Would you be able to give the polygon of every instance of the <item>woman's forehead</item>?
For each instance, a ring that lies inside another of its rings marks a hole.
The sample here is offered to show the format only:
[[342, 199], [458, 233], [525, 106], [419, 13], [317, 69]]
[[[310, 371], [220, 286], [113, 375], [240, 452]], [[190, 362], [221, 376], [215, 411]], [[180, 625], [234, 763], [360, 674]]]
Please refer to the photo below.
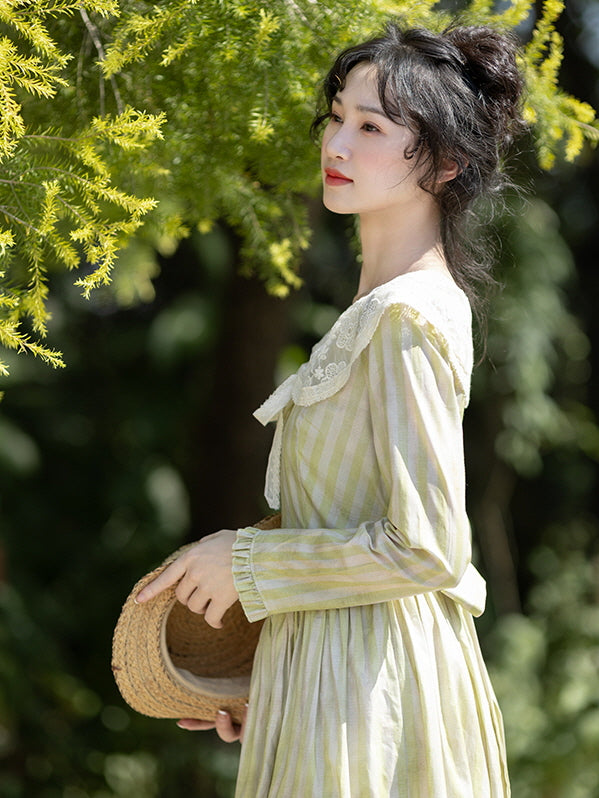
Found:
[[339, 89], [332, 99], [343, 104], [349, 100], [353, 101], [359, 99], [362, 104], [368, 104], [382, 110], [380, 105], [378, 87], [378, 73], [376, 67], [366, 62], [362, 62], [353, 67], [346, 75], [343, 87]]

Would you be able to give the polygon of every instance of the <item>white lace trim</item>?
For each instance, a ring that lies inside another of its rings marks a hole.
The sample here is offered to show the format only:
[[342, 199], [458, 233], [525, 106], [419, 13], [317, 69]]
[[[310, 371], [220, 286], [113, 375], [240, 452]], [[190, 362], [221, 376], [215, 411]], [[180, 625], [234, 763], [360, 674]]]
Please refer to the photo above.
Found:
[[283, 423], [282, 411], [292, 400], [296, 405], [307, 406], [331, 397], [344, 386], [349, 378], [352, 365], [369, 343], [385, 310], [391, 306], [398, 306], [400, 313], [420, 323], [428, 323], [443, 347], [455, 377], [457, 388], [467, 405], [473, 359], [470, 306], [465, 294], [447, 277], [437, 272], [421, 271], [401, 275], [375, 289], [352, 305], [340, 316], [331, 329], [313, 349], [308, 361], [301, 366], [296, 373], [283, 382], [255, 412], [254, 416], [263, 424], [278, 420], [268, 463], [265, 495], [270, 507], [277, 509], [279, 505], [280, 481], [279, 477]]

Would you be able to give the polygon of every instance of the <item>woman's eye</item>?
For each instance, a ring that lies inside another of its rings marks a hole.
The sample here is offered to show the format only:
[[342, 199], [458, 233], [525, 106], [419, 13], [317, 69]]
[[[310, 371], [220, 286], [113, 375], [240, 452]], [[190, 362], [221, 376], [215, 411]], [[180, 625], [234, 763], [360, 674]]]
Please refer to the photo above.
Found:
[[341, 118], [338, 114], [332, 113], [330, 113], [330, 121], [337, 123], [341, 123], [342, 122]]
[[363, 128], [366, 132], [379, 132], [379, 128], [374, 125], [375, 124], [369, 123], [364, 123]]

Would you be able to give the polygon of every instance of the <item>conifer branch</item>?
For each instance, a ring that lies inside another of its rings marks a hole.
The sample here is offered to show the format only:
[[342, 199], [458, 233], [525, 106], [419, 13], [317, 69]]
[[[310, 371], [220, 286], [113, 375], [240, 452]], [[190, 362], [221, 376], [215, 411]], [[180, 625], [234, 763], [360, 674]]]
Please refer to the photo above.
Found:
[[[106, 56], [99, 32], [98, 28], [93, 23], [84, 7], [81, 4], [79, 11], [82, 18], [97, 51], [100, 63], [105, 61]], [[115, 99], [118, 113], [121, 114], [124, 112], [124, 106], [121, 95], [116, 82], [114, 75], [110, 75], [109, 78]], [[101, 74], [100, 78], [102, 94], [103, 92], [104, 76]], [[100, 115], [103, 116], [106, 110], [101, 106]]]
[[33, 232], [39, 235], [41, 231], [30, 223], [14, 215], [8, 211], [6, 207], [0, 206], [0, 213], [9, 219], [15, 222], [16, 224], [26, 228], [27, 232]]

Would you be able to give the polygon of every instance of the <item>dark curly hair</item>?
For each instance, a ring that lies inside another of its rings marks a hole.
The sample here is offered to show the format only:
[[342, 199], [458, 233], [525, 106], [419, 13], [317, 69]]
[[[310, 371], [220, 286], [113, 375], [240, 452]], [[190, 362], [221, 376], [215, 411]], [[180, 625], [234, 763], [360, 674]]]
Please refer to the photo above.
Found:
[[[420, 187], [433, 192], [440, 206], [442, 243], [448, 266], [456, 282], [467, 293], [478, 321], [484, 320], [486, 299], [495, 282], [491, 274], [489, 260], [469, 238], [466, 223], [473, 201], [480, 197], [493, 195], [508, 182], [502, 169], [502, 161], [514, 137], [524, 126], [520, 115], [523, 77], [517, 65], [518, 43], [509, 35], [486, 26], [452, 27], [439, 34], [420, 28], [403, 30], [391, 22], [382, 35], [346, 50], [339, 55], [324, 81], [324, 105], [313, 121], [312, 131], [314, 135], [329, 117], [333, 98], [345, 85], [348, 73], [355, 65], [366, 62], [373, 64], [377, 71], [379, 100], [386, 115], [392, 120], [408, 126], [417, 137], [416, 145], [405, 157], [414, 157], [419, 165], [425, 165]], [[448, 159], [458, 164], [459, 174], [433, 191], [438, 176]]]

